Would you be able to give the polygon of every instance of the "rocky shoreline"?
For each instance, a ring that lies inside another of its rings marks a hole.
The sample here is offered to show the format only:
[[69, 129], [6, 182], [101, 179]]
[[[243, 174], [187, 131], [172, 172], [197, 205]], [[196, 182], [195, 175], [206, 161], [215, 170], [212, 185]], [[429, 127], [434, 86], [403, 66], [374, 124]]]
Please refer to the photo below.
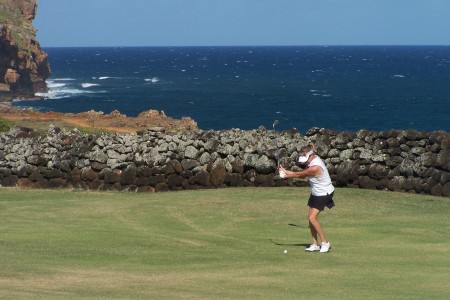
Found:
[[0, 103], [0, 120], [4, 120], [9, 121], [21, 127], [30, 127], [34, 129], [42, 129], [46, 130], [50, 124], [56, 125], [63, 128], [78, 128], [82, 130], [95, 132], [96, 131], [116, 132], [121, 133], [134, 133], [148, 128], [157, 127], [163, 127], [169, 131], [192, 130], [197, 129], [197, 124], [191, 117], [183, 117], [179, 120], [166, 115], [163, 111], [151, 110], [142, 112], [136, 117], [129, 117], [116, 110], [108, 114], [98, 111], [93, 110], [76, 114], [52, 112], [42, 113], [34, 110], [17, 108], [8, 103]]
[[76, 129], [68, 131], [51, 125], [44, 136], [32, 130], [14, 127], [8, 132], [0, 135], [0, 187], [39, 188], [69, 188], [91, 190], [110, 190], [146, 192], [157, 192], [173, 190], [251, 186], [304, 186], [309, 183], [296, 180], [275, 180], [276, 170], [276, 155], [275, 138], [277, 134], [280, 150], [281, 162], [289, 168], [295, 168], [293, 161], [301, 147], [309, 142], [315, 143], [317, 152], [326, 163], [335, 186], [410, 192], [450, 197], [450, 134], [444, 131], [422, 132], [411, 130], [340, 132], [312, 127], [304, 136], [295, 131], [276, 132], [262, 128], [246, 131], [236, 129], [220, 131], [206, 131], [197, 129], [188, 131], [166, 132], [162, 127], [141, 131], [136, 134], [82, 134]]

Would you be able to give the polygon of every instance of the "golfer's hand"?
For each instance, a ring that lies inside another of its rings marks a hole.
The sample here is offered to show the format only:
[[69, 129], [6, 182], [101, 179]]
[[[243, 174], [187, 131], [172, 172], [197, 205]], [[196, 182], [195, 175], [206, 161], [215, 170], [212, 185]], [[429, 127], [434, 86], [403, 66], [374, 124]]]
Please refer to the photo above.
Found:
[[290, 172], [291, 174], [291, 172], [287, 170], [281, 165], [280, 165], [278, 169], [278, 171], [280, 175], [281, 178], [285, 178], [287, 177]]

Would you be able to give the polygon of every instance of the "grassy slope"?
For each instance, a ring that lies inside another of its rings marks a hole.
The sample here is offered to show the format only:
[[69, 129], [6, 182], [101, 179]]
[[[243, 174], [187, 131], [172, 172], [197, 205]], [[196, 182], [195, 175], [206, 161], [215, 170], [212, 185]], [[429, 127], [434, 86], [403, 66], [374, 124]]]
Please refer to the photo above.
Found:
[[450, 203], [448, 199], [429, 196], [364, 190], [338, 189], [335, 199], [337, 206], [321, 215], [321, 219], [332, 244], [331, 253], [304, 253], [304, 246], [310, 241], [305, 219], [308, 188], [247, 188], [147, 194], [17, 190], [0, 190], [0, 298], [87, 298], [223, 299], [448, 299], [450, 295], [450, 243], [448, 236], [450, 225]]

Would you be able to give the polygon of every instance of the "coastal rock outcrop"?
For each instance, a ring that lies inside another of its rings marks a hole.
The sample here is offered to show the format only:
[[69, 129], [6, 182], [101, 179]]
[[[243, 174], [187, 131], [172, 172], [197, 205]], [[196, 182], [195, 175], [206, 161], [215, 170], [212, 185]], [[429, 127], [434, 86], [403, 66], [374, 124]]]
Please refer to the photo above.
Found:
[[50, 69], [46, 52], [42, 51], [39, 43], [36, 38], [36, 30], [31, 24], [36, 15], [37, 5], [36, 0], [0, 0], [0, 101], [10, 101], [17, 98], [34, 98], [36, 93], [47, 91], [47, 86], [45, 81], [50, 75]]

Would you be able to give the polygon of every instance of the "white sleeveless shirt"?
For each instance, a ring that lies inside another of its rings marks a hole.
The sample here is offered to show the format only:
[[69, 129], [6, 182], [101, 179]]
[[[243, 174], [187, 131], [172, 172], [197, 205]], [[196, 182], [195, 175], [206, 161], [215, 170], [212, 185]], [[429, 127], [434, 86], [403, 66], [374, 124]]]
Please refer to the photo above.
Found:
[[325, 196], [330, 194], [335, 190], [333, 185], [327, 169], [325, 165], [321, 159], [317, 155], [310, 163], [307, 167], [315, 166], [319, 166], [323, 171], [322, 175], [309, 177], [310, 186], [312, 195], [317, 196]]

